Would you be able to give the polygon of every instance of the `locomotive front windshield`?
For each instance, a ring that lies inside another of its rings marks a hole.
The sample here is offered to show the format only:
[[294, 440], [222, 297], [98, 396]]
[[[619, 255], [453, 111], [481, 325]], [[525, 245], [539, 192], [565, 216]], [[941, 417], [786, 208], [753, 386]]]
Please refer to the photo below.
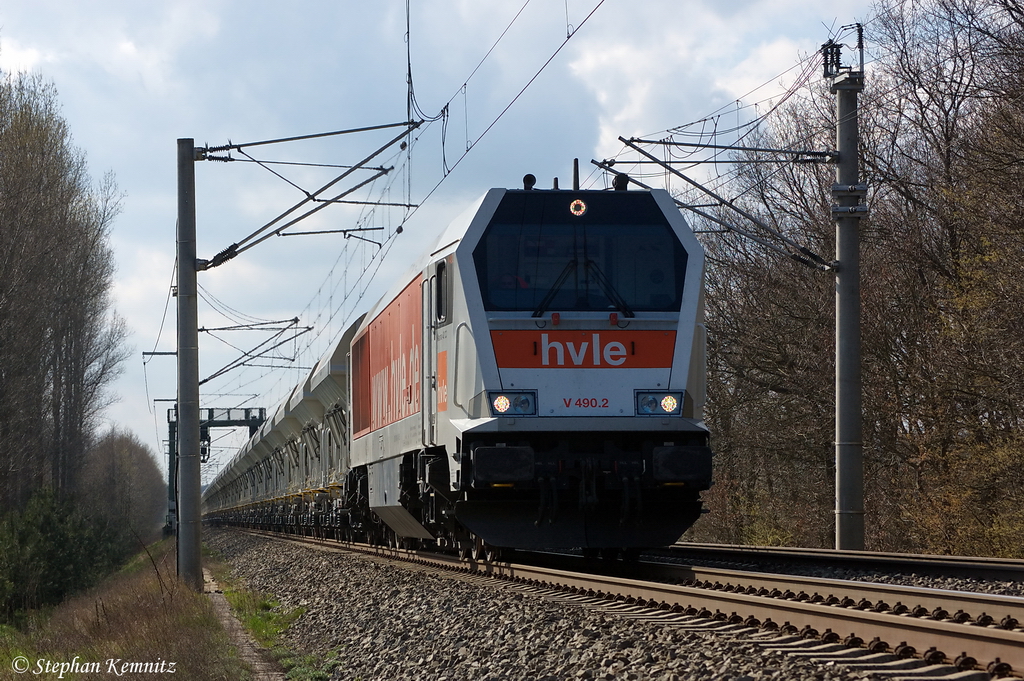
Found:
[[645, 192], [566, 192], [519, 191], [506, 193], [473, 255], [486, 309], [492, 311], [528, 311], [539, 317], [548, 311], [616, 311], [629, 318], [637, 311], [679, 311], [688, 256], [652, 196]]

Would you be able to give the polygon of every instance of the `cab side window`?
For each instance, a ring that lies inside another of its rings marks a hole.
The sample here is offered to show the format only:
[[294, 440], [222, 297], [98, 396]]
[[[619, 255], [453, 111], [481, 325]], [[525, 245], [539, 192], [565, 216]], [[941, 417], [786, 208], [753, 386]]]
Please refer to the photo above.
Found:
[[435, 270], [434, 285], [435, 299], [434, 303], [435, 315], [435, 321], [438, 326], [444, 325], [450, 322], [451, 318], [450, 308], [451, 306], [451, 290], [447, 262], [443, 260], [436, 263]]

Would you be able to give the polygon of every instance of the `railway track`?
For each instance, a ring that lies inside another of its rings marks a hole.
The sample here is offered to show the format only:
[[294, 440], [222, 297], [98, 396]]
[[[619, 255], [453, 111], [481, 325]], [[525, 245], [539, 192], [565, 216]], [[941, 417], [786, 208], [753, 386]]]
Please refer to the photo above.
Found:
[[595, 607], [603, 607], [679, 623], [716, 622], [723, 626], [745, 627], [777, 645], [791, 647], [803, 654], [827, 655], [846, 665], [868, 665], [879, 673], [916, 667], [912, 674], [965, 679], [1018, 676], [1024, 671], [1024, 598], [893, 585], [641, 561], [634, 564], [544, 553], [516, 553], [514, 563], [465, 560], [449, 555], [274, 534], [278, 538], [342, 549], [498, 580]]
[[856, 551], [843, 551], [779, 547], [756, 547], [733, 545], [681, 543], [652, 553], [683, 562], [718, 562], [729, 565], [760, 566], [769, 567], [779, 565], [809, 567], [833, 567], [839, 563], [848, 568], [889, 573], [898, 573], [1024, 583], [1024, 561], [998, 558], [947, 556]]

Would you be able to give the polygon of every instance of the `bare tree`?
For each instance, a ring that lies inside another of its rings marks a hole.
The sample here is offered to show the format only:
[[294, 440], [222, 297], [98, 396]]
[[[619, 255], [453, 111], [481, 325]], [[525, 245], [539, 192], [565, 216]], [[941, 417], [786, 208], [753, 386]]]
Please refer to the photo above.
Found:
[[[1020, 104], [1024, 90], [1024, 17], [1016, 0], [887, 0], [881, 3], [871, 37], [879, 52], [861, 102], [862, 158], [871, 193], [869, 219], [861, 221], [865, 463], [869, 545], [878, 548], [1020, 555], [1024, 525], [1019, 404], [1024, 400], [1024, 372], [1021, 367], [1024, 286], [1019, 273], [1023, 257], [1024, 107]], [[720, 479], [709, 496], [714, 512], [698, 530], [719, 539], [828, 545], [831, 535], [833, 311], [831, 279], [725, 235], [708, 237], [709, 418]], [[731, 189], [749, 211], [823, 255], [832, 252], [831, 168], [760, 165], [745, 166]], [[834, 129], [834, 99], [819, 84], [761, 127], [758, 147], [830, 148]]]
[[130, 432], [112, 429], [101, 436], [89, 451], [79, 479], [76, 494], [81, 506], [90, 516], [104, 524], [107, 529], [106, 535], [119, 545], [121, 551], [130, 553], [138, 549], [137, 537], [149, 542], [159, 535], [166, 509], [166, 489], [165, 482], [151, 450]]
[[95, 187], [89, 176], [84, 156], [73, 144], [70, 132], [60, 112], [55, 88], [38, 76], [0, 74], [0, 496], [5, 508], [23, 507], [34, 490], [47, 485], [60, 493], [70, 491], [93, 434], [96, 414], [107, 398], [104, 391], [115, 377], [125, 356], [125, 326], [111, 311], [109, 293], [113, 275], [113, 254], [109, 246], [109, 228], [118, 211], [119, 194], [110, 176]]

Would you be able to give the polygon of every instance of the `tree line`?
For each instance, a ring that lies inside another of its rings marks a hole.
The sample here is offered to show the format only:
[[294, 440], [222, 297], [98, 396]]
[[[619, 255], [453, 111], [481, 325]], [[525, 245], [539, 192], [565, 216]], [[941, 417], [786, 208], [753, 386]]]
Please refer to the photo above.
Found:
[[132, 435], [115, 430], [99, 435], [99, 416], [112, 398], [108, 390], [128, 355], [127, 328], [111, 307], [111, 290], [115, 265], [108, 237], [122, 198], [110, 174], [97, 183], [90, 177], [84, 153], [76, 148], [53, 86], [38, 75], [0, 73], [0, 619], [18, 609], [57, 601], [139, 546], [132, 532], [149, 541], [163, 514], [164, 497], [160, 472], [150, 451]]
[[[861, 221], [863, 422], [867, 546], [871, 549], [1010, 556], [1024, 556], [1024, 420], [1024, 275], [1024, 4], [1016, 0], [882, 0], [865, 34], [873, 58], [860, 99], [861, 175], [869, 186], [869, 216]], [[708, 255], [709, 390], [707, 420], [715, 440], [717, 481], [708, 498], [713, 512], [695, 529], [694, 536], [725, 541], [829, 547], [834, 537], [834, 277], [774, 255], [729, 233], [705, 236]], [[743, 164], [732, 189], [747, 210], [817, 253], [829, 257], [836, 251], [831, 189], [836, 177], [832, 165]], [[759, 128], [755, 146], [785, 149], [835, 149], [835, 99], [824, 80], [807, 87]]]

